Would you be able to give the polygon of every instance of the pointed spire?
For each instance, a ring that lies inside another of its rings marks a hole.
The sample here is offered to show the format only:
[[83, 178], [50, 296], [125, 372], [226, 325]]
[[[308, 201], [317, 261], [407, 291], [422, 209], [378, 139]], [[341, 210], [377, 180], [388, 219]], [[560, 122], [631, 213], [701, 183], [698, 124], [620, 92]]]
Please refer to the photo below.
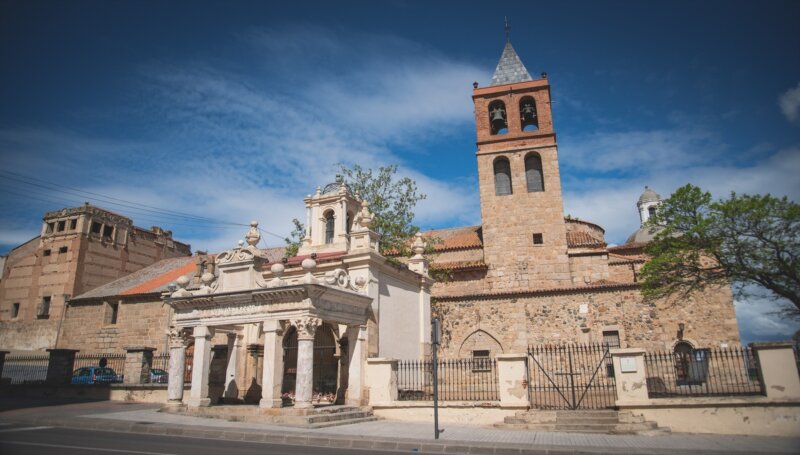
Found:
[[511, 44], [510, 37], [510, 26], [506, 17], [504, 26], [506, 37], [506, 43], [501, 57], [496, 68], [491, 81], [490, 86], [500, 85], [533, 80]]

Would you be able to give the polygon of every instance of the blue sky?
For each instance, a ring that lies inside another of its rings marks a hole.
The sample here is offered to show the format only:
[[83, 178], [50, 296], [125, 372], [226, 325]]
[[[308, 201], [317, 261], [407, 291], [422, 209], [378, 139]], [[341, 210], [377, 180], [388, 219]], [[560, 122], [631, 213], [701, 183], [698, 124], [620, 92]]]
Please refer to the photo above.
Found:
[[[731, 191], [783, 195], [800, 201], [800, 34], [796, 28], [800, 2], [495, 2], [279, 2], [32, 2], [3, 0], [0, 4], [0, 147], [4, 170], [50, 182], [51, 186], [29, 186], [0, 172], [0, 254], [37, 234], [43, 212], [88, 200], [128, 215], [140, 226], [161, 225], [198, 249], [220, 250], [233, 245], [247, 229], [224, 224], [259, 220], [263, 229], [283, 236], [291, 230], [290, 218], [303, 216], [302, 197], [333, 179], [337, 162], [372, 167], [396, 162], [429, 196], [417, 209], [417, 223], [426, 229], [480, 223], [471, 92], [473, 80], [486, 86], [504, 45], [503, 16], [510, 17], [512, 42], [532, 76], [546, 71], [552, 84], [554, 123], [558, 136], [565, 213], [604, 225], [609, 243], [620, 243], [639, 226], [635, 203], [645, 184], [665, 196], [689, 181], [721, 197]], [[745, 339], [786, 337], [800, 324], [763, 314], [770, 304], [761, 298], [737, 307]], [[155, 214], [65, 190], [64, 186], [173, 211], [209, 217], [219, 223]], [[264, 236], [267, 244], [280, 245], [278, 237]]]

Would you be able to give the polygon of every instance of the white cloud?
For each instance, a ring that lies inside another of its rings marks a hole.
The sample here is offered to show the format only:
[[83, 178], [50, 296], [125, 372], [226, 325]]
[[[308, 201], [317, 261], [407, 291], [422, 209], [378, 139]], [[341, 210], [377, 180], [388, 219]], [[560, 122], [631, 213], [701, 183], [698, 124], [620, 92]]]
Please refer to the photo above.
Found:
[[[264, 229], [284, 235], [291, 231], [291, 218], [304, 218], [303, 196], [333, 180], [337, 163], [375, 168], [387, 164], [399, 164], [404, 175], [411, 175], [428, 198], [417, 206], [417, 224], [474, 223], [480, 214], [475, 190], [465, 190], [463, 182], [432, 177], [417, 170], [414, 162], [391, 152], [395, 146], [423, 143], [432, 137], [443, 137], [471, 124], [470, 82], [482, 76], [484, 70], [443, 56], [432, 49], [395, 37], [337, 32], [329, 29], [278, 30], [245, 33], [236, 50], [251, 54], [252, 67], [243, 68], [221, 62], [153, 62], [139, 67], [143, 91], [136, 119], [153, 140], [93, 138], [67, 130], [0, 130], [0, 142], [8, 168], [29, 175], [37, 175], [87, 190], [137, 202], [244, 224], [256, 218]], [[131, 216], [137, 225], [158, 224], [174, 230], [177, 239], [191, 241], [194, 248], [217, 250], [232, 247], [247, 228], [212, 226], [113, 206], [109, 208]], [[50, 190], [47, 196], [55, 205], [79, 204], [84, 199]], [[267, 235], [263, 240], [272, 245], [281, 244], [280, 239]]]
[[789, 122], [797, 122], [800, 118], [800, 82], [796, 87], [788, 90], [780, 95], [778, 102], [779, 105], [783, 114]]

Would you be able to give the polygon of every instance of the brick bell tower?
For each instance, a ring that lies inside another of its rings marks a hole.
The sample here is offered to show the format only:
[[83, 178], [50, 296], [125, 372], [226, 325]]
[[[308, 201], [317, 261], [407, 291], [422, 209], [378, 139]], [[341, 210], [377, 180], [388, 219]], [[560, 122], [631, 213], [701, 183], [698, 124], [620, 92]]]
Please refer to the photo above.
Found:
[[552, 288], [571, 285], [567, 250], [566, 235], [555, 132], [552, 125], [550, 86], [546, 74], [535, 80], [531, 77], [510, 42], [506, 25], [506, 44], [489, 86], [484, 88], [474, 84], [473, 98], [477, 131], [477, 154], [485, 261], [489, 267], [487, 291], [505, 291]]

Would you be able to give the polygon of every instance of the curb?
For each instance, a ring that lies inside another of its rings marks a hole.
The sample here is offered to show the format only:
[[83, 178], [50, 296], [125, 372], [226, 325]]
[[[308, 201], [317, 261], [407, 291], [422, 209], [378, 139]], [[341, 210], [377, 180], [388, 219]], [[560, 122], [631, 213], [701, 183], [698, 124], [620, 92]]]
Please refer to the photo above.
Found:
[[[37, 417], [4, 420], [8, 422], [51, 426], [73, 429], [158, 435], [287, 445], [401, 451], [420, 453], [450, 453], [490, 455], [580, 455], [663, 455], [681, 453], [680, 449], [658, 448], [563, 446], [548, 446], [522, 447], [513, 444], [458, 441], [423, 441], [389, 437], [375, 438], [341, 437], [329, 435], [293, 434], [259, 430], [239, 430], [150, 422], [112, 421], [107, 419], [89, 418], [59, 418]], [[686, 453], [700, 453], [730, 455], [730, 450], [699, 450], [693, 449], [682, 451]]]

